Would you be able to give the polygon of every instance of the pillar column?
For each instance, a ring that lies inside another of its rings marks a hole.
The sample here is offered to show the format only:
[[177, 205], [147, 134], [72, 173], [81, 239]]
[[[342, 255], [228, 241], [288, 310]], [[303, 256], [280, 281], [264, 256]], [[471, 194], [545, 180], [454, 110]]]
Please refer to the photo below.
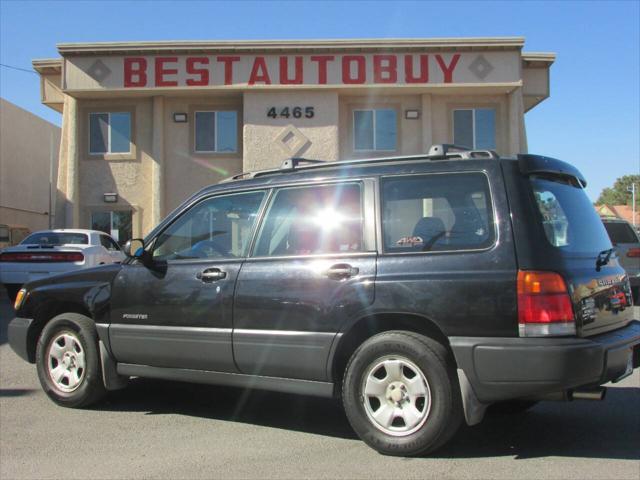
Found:
[[524, 137], [524, 106], [522, 88], [518, 87], [509, 94], [509, 150], [508, 154], [513, 155], [525, 152], [526, 150], [526, 141]]
[[164, 112], [165, 110], [164, 105], [165, 101], [163, 96], [153, 96], [152, 155], [153, 159], [152, 176], [152, 222], [153, 226], [157, 225], [161, 220], [163, 215], [164, 195]]
[[66, 194], [68, 201], [66, 205], [65, 218], [65, 225], [69, 228], [77, 228], [80, 226], [79, 189], [79, 155], [78, 144], [80, 136], [78, 126], [78, 100], [70, 96], [66, 96], [64, 108], [69, 113], [66, 119], [68, 122], [68, 130], [70, 137], [67, 146], [67, 171]]
[[422, 97], [421, 113], [422, 125], [422, 140], [423, 145], [422, 152], [427, 154], [433, 143], [433, 125], [432, 102], [432, 94], [423, 94]]

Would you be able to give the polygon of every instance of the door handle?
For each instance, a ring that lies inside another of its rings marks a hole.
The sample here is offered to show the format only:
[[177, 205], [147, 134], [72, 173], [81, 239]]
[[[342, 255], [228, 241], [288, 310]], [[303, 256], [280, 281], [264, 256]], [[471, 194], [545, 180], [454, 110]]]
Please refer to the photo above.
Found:
[[355, 276], [359, 273], [359, 269], [348, 264], [338, 264], [330, 267], [325, 273], [328, 278], [339, 280], [349, 278]]
[[197, 273], [195, 277], [205, 283], [214, 282], [226, 278], [226, 272], [221, 270], [217, 268], [209, 268]]

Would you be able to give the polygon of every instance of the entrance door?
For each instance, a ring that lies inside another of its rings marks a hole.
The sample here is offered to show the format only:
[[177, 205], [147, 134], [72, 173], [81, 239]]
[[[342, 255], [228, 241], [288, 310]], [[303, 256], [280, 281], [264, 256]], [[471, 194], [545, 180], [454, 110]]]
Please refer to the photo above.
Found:
[[102, 231], [110, 235], [122, 247], [126, 242], [132, 238], [132, 210], [116, 210], [114, 211], [100, 211], [92, 212], [91, 219], [91, 229]]
[[118, 362], [163, 367], [184, 368], [228, 372], [235, 371], [231, 342], [233, 292], [238, 273], [245, 256], [260, 206], [265, 195], [264, 190], [245, 193], [221, 195], [204, 199], [188, 209], [146, 246], [153, 260], [144, 265], [139, 261], [125, 264], [113, 283], [111, 324], [109, 328], [111, 346]]
[[276, 190], [261, 227], [252, 256], [242, 266], [237, 283], [234, 307], [234, 357], [239, 368], [243, 373], [326, 381], [328, 356], [333, 341], [347, 319], [362, 316], [373, 301], [376, 260], [373, 235], [373, 185], [366, 182], [344, 183], [283, 188]]

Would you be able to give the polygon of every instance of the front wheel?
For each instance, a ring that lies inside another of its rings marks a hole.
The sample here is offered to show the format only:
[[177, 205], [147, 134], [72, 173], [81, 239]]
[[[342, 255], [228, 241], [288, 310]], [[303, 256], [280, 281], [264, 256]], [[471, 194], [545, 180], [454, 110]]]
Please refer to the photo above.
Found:
[[353, 428], [363, 441], [381, 453], [390, 455], [411, 456], [432, 452], [448, 441], [458, 429], [463, 417], [460, 392], [453, 363], [447, 350], [443, 345], [430, 338], [410, 332], [394, 331], [379, 334], [367, 340], [356, 350], [349, 363], [343, 384], [343, 403], [348, 418]]
[[93, 321], [86, 316], [74, 313], [67, 313], [56, 316], [46, 324], [37, 343], [36, 354], [36, 363], [38, 375], [42, 388], [53, 401], [62, 406], [76, 408], [86, 407], [100, 400], [106, 393], [102, 378], [102, 373], [98, 348], [98, 337]]

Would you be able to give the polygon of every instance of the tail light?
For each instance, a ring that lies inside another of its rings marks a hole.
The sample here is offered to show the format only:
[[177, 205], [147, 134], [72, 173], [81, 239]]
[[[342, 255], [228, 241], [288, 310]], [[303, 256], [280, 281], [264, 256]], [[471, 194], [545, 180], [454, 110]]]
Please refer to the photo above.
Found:
[[84, 261], [84, 255], [79, 252], [49, 252], [45, 253], [39, 252], [35, 253], [27, 252], [8, 252], [0, 254], [0, 262], [26, 262], [49, 263], [72, 262], [80, 262]]
[[558, 274], [553, 272], [531, 271], [519, 271], [517, 279], [519, 331], [520, 337], [561, 336], [572, 335], [576, 334], [575, 322], [572, 304], [564, 279]]
[[626, 256], [629, 257], [636, 258], [640, 257], [640, 248], [631, 248], [627, 251]]

